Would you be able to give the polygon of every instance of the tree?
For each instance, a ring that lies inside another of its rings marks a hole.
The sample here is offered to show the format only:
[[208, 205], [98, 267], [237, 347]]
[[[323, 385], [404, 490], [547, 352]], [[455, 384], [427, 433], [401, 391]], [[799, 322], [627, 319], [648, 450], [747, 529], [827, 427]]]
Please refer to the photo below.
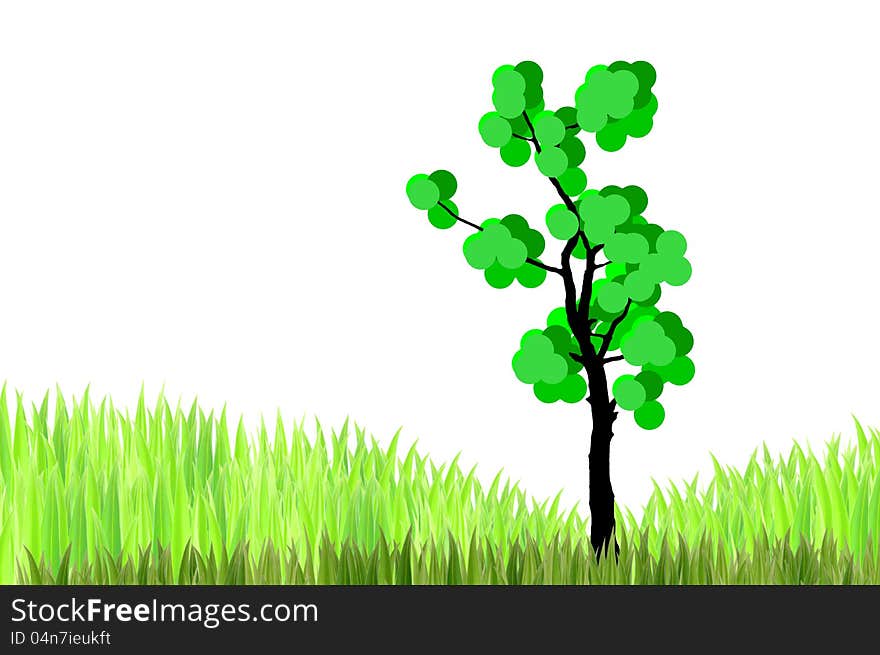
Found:
[[[634, 412], [635, 423], [646, 431], [658, 428], [666, 416], [659, 398], [666, 384], [684, 385], [694, 377], [694, 365], [689, 356], [694, 337], [675, 313], [658, 310], [662, 284], [681, 286], [692, 276], [683, 235], [675, 230], [666, 230], [644, 218], [649, 199], [643, 189], [635, 185], [589, 189], [582, 166], [586, 152], [580, 133], [594, 133], [597, 146], [608, 152], [622, 149], [629, 137], [639, 138], [649, 134], [658, 105], [652, 90], [657, 75], [649, 62], [619, 62], [591, 67], [574, 95], [574, 105], [546, 110], [542, 90], [543, 72], [534, 61], [499, 67], [492, 76], [494, 109], [479, 119], [478, 130], [486, 145], [499, 149], [501, 159], [510, 166], [521, 167], [533, 157], [539, 172], [548, 179], [559, 199], [545, 213], [546, 230], [562, 245], [558, 266], [546, 262], [544, 236], [517, 213], [477, 222], [463, 218], [452, 199], [458, 186], [455, 176], [446, 170], [412, 176], [405, 187], [412, 206], [425, 211], [432, 226], [444, 230], [460, 223], [476, 231], [464, 240], [463, 253], [470, 266], [483, 271], [487, 284], [501, 290], [516, 281], [526, 288], [538, 287], [551, 275], [561, 280], [565, 303], [549, 313], [545, 327], [526, 331], [511, 362], [517, 379], [533, 386], [534, 395], [543, 403], [588, 401], [593, 425], [588, 459], [591, 542], [598, 559], [613, 542], [615, 558], [619, 552], [615, 534], [614, 496], [610, 478], [610, 445], [618, 409]], [[618, 361], [634, 368], [617, 375], [609, 390], [609, 374]]]

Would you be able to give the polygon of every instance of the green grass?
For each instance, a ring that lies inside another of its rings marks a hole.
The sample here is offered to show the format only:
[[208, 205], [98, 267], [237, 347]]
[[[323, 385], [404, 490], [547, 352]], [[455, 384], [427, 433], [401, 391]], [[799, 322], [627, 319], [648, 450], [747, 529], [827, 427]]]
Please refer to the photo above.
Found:
[[831, 441], [821, 459], [796, 445], [787, 459], [755, 454], [742, 473], [719, 465], [705, 490], [693, 483], [656, 490], [639, 518], [627, 510], [619, 511], [621, 563], [592, 560], [586, 519], [575, 510], [564, 511], [556, 500], [537, 503], [499, 474], [488, 487], [453, 462], [439, 467], [412, 449], [398, 453], [396, 435], [387, 449], [348, 425], [326, 434], [318, 424], [311, 439], [301, 424], [285, 425], [279, 416], [270, 429], [263, 423], [249, 436], [240, 420], [232, 431], [225, 415], [206, 414], [196, 405], [174, 408], [162, 397], [148, 410], [142, 396], [133, 416], [115, 409], [110, 398], [94, 404], [87, 393], [69, 405], [56, 393], [51, 418], [49, 396], [30, 408], [17, 396], [10, 417], [4, 386], [0, 408], [0, 583], [547, 583], [880, 583], [877, 536], [880, 532], [880, 433], [857, 426], [857, 443], [841, 451], [839, 438]]

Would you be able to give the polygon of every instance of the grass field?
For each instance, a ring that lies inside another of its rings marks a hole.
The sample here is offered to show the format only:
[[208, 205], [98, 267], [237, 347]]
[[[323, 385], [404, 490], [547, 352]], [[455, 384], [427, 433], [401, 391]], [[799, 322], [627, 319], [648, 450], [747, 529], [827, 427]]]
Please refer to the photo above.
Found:
[[10, 415], [4, 386], [0, 408], [0, 583], [392, 583], [581, 584], [880, 583], [880, 433], [857, 426], [854, 445], [842, 448], [838, 437], [818, 456], [795, 445], [788, 457], [773, 459], [765, 447], [741, 472], [715, 463], [715, 477], [702, 489], [694, 482], [654, 492], [643, 512], [618, 511], [621, 560], [596, 563], [590, 554], [587, 520], [576, 511], [560, 509], [559, 498], [538, 503], [498, 475], [488, 487], [453, 462], [438, 466], [412, 448], [399, 453], [396, 436], [386, 449], [348, 425], [327, 434], [318, 425], [310, 438], [302, 424], [287, 425], [279, 418], [249, 435], [240, 421], [232, 429], [225, 414], [206, 413], [196, 405], [172, 407], [162, 396], [148, 409], [142, 397], [133, 415], [116, 409], [109, 398], [94, 403], [87, 393], [68, 405], [61, 393], [29, 407], [17, 396]]

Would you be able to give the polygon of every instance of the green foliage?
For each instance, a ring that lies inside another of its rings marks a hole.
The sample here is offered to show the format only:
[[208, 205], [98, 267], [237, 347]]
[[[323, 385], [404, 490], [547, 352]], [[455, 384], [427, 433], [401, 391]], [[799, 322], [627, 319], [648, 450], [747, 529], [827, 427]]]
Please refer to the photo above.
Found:
[[555, 178], [566, 172], [569, 162], [566, 154], [561, 148], [555, 147], [546, 147], [535, 155], [536, 164], [540, 172], [544, 175], [551, 178]]
[[599, 289], [597, 296], [597, 302], [601, 309], [608, 314], [615, 315], [621, 313], [624, 309], [628, 300], [626, 292], [623, 286], [619, 282], [610, 281]]
[[624, 374], [617, 378], [612, 389], [614, 398], [620, 408], [632, 411], [639, 409], [646, 402], [647, 396], [647, 391], [640, 381], [634, 376], [630, 374]]
[[466, 259], [471, 266], [478, 269], [486, 269], [496, 263], [504, 268], [512, 270], [520, 268], [526, 261], [528, 254], [526, 244], [512, 235], [511, 231], [498, 219], [488, 219], [482, 223], [482, 230], [468, 237], [464, 242], [463, 251]]
[[439, 199], [445, 201], [451, 199], [457, 189], [457, 181], [453, 174], [448, 171], [440, 169], [435, 171], [429, 175], [429, 179], [438, 187]]
[[655, 400], [647, 401], [634, 411], [634, 419], [639, 426], [646, 430], [651, 430], [655, 429], [661, 425], [665, 418], [665, 410], [661, 403]]
[[605, 244], [614, 233], [616, 227], [625, 223], [631, 215], [630, 206], [626, 199], [620, 195], [612, 195], [604, 196], [595, 191], [587, 191], [580, 197], [579, 204], [580, 215], [585, 225], [585, 232], [590, 244]]
[[[701, 489], [693, 482], [654, 491], [639, 518], [624, 508], [617, 511], [620, 562], [594, 560], [587, 538], [588, 522], [576, 511], [560, 511], [559, 500], [538, 502], [498, 475], [488, 487], [453, 463], [438, 466], [412, 449], [397, 453], [397, 437], [384, 449], [359, 429], [307, 436], [301, 425], [286, 426], [279, 417], [271, 433], [262, 421], [254, 434], [229, 429], [226, 414], [170, 406], [163, 397], [149, 410], [141, 399], [133, 415], [116, 409], [108, 397], [95, 406], [87, 392], [70, 406], [59, 393], [50, 412], [49, 395], [29, 412], [21, 396], [16, 398], [9, 416], [5, 386], [0, 394], [0, 584], [384, 584], [880, 584], [880, 432], [856, 426], [856, 441], [845, 449], [836, 436], [819, 456], [795, 443], [788, 458], [773, 458], [765, 446], [740, 470], [714, 462], [715, 474]], [[559, 327], [560, 311], [552, 312], [550, 324]]]
[[528, 162], [531, 156], [531, 148], [527, 142], [520, 140], [513, 140], [500, 148], [500, 155], [504, 163], [512, 167], [518, 167], [522, 166]]
[[455, 216], [458, 212], [458, 207], [451, 201], [446, 201], [443, 206], [437, 205], [430, 208], [427, 212], [429, 222], [435, 227], [439, 229], [448, 229], [452, 227], [456, 224], [457, 220]]
[[[588, 394], [582, 366], [573, 360], [594, 357], [622, 360], [636, 370], [620, 372], [612, 392], [622, 410], [634, 412], [635, 423], [648, 430], [661, 426], [666, 412], [658, 400], [666, 384], [683, 385], [694, 379], [695, 367], [690, 355], [694, 337], [677, 315], [658, 309], [664, 285], [679, 286], [689, 281], [692, 271], [683, 234], [647, 221], [648, 196], [642, 187], [609, 185], [599, 189], [587, 189], [588, 177], [581, 167], [587, 156], [581, 133], [594, 133], [599, 147], [610, 150], [620, 149], [628, 137], [641, 137], [649, 133], [658, 104], [653, 89], [657, 74], [647, 61], [621, 62], [591, 67], [574, 95], [574, 104], [553, 109], [545, 106], [541, 68], [531, 60], [498, 67], [492, 75], [492, 110], [482, 115], [477, 126], [484, 143], [499, 150], [504, 163], [522, 167], [534, 154], [536, 169], [550, 180], [561, 198], [545, 212], [545, 225], [550, 236], [565, 243], [562, 266], [542, 263], [545, 239], [519, 214], [485, 220], [481, 225], [461, 219], [451, 198], [457, 187], [454, 176], [443, 170], [412, 177], [406, 191], [415, 207], [427, 209], [430, 223], [445, 230], [461, 220], [479, 231], [464, 240], [463, 251], [468, 264], [482, 271], [488, 285], [501, 289], [518, 282], [529, 289], [543, 284], [549, 271], [563, 276], [567, 295], [575, 287], [574, 307], [589, 302], [576, 339], [563, 309], [553, 311], [547, 328], [558, 327], [551, 339], [546, 330], [530, 331], [512, 360], [517, 379], [533, 386], [534, 395], [543, 402], [579, 402]], [[568, 257], [585, 260], [592, 279], [576, 280]], [[581, 353], [578, 338], [588, 352]]]
[[536, 116], [534, 120], [534, 136], [542, 147], [547, 148], [557, 146], [561, 143], [566, 136], [566, 127], [562, 120], [553, 112], [549, 111], [543, 111]]
[[566, 321], [563, 308], [559, 308], [548, 315], [547, 328], [543, 330], [531, 330], [525, 333], [520, 343], [520, 349], [514, 356], [512, 362], [515, 373], [520, 381], [532, 385], [536, 398], [545, 403], [563, 402], [576, 403], [584, 399], [587, 392], [587, 382], [580, 373], [583, 366], [572, 358], [571, 353], [579, 354], [579, 347]]
[[538, 286], [546, 279], [546, 271], [527, 261], [527, 258], [537, 262], [546, 245], [543, 235], [529, 226], [525, 218], [517, 214], [510, 214], [501, 219], [488, 219], [480, 226], [480, 230], [466, 239], [463, 246], [464, 255], [469, 264], [475, 268], [483, 270], [487, 283], [496, 288], [506, 288], [516, 279], [525, 287], [532, 288]]
[[524, 76], [512, 66], [506, 65], [498, 68], [493, 75], [492, 80], [494, 88], [492, 96], [492, 101], [498, 113], [506, 119], [516, 118], [526, 109], [525, 93], [527, 84]]
[[638, 264], [645, 260], [649, 253], [650, 248], [647, 240], [643, 235], [636, 233], [614, 233], [607, 240], [604, 247], [604, 253], [609, 261], [631, 264]]
[[[493, 90], [492, 99], [494, 110], [483, 115], [478, 124], [478, 130], [484, 142], [491, 147], [499, 149], [502, 161], [513, 167], [519, 167], [528, 162], [531, 156], [531, 146], [524, 138], [532, 136], [523, 115], [534, 117], [542, 115], [544, 106], [542, 85], [543, 74], [536, 62], [524, 61], [515, 66], [505, 65], [497, 68], [492, 77]], [[552, 121], [541, 120], [543, 133], [551, 140], [556, 134]], [[549, 165], [555, 164], [551, 155]], [[559, 156], [554, 160], [558, 166]]]
[[629, 71], [623, 70], [612, 72], [605, 66], [600, 65], [590, 69], [586, 75], [584, 84], [579, 87], [575, 96], [578, 123], [583, 130], [596, 133], [605, 127], [609, 118], [618, 120], [627, 116], [634, 108], [634, 99], [639, 90], [639, 79]]
[[641, 366], [647, 364], [657, 367], [663, 367], [671, 363], [675, 357], [676, 350], [675, 344], [666, 334], [662, 326], [654, 320], [646, 320], [636, 324], [630, 332], [622, 338], [621, 351], [627, 362], [635, 366]]
[[559, 182], [564, 192], [568, 195], [573, 197], [578, 195], [584, 191], [587, 185], [587, 177], [583, 170], [579, 168], [571, 166], [571, 161], [569, 160], [570, 167], [559, 176]]
[[643, 389], [645, 393], [645, 400], [656, 400], [662, 394], [664, 382], [663, 377], [654, 371], [644, 370], [636, 375], [635, 379]]
[[510, 122], [506, 119], [496, 112], [489, 112], [480, 119], [478, 128], [481, 136], [484, 142], [491, 147], [501, 148], [510, 142], [513, 132]]
[[428, 210], [434, 207], [440, 201], [440, 190], [437, 184], [425, 174], [417, 174], [410, 178], [407, 184], [406, 189], [407, 195], [410, 201], [416, 209]]
[[546, 212], [546, 221], [549, 232], [555, 238], [566, 241], [574, 236], [580, 228], [580, 219], [563, 204], [555, 204]]
[[454, 175], [448, 171], [439, 169], [429, 175], [423, 174], [417, 174], [411, 177], [406, 186], [407, 195], [412, 205], [418, 209], [426, 210], [429, 222], [439, 229], [447, 229], [453, 226], [457, 221], [458, 208], [451, 199], [457, 189], [457, 181]]
[[567, 362], [564, 357], [556, 353], [553, 341], [540, 330], [531, 330], [523, 336], [520, 345], [520, 349], [513, 357], [513, 368], [518, 378], [524, 383], [533, 384], [540, 382], [551, 384], [556, 384], [560, 382], [566, 377], [568, 370]]
[[657, 110], [657, 100], [652, 91], [657, 75], [649, 63], [641, 61], [631, 63], [618, 61], [608, 66], [595, 66], [587, 72], [584, 84], [579, 87], [575, 95], [576, 115], [578, 124], [584, 131], [596, 133], [596, 143], [605, 151], [616, 151], [623, 147], [628, 137], [639, 138], [648, 134], [653, 126], [653, 118]]

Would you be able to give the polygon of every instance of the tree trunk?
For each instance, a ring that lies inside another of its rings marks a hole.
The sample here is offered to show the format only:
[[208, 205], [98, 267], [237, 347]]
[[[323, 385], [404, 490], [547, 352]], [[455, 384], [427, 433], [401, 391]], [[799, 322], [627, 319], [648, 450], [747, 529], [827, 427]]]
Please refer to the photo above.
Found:
[[615, 526], [614, 495], [610, 478], [610, 444], [613, 434], [612, 427], [617, 414], [613, 403], [609, 397], [607, 379], [603, 365], [588, 367], [589, 399], [592, 418], [592, 430], [589, 457], [589, 505], [591, 517], [591, 542], [598, 561], [603, 552], [608, 557], [609, 547], [612, 543], [616, 562], [619, 553], [619, 548], [614, 531]]

